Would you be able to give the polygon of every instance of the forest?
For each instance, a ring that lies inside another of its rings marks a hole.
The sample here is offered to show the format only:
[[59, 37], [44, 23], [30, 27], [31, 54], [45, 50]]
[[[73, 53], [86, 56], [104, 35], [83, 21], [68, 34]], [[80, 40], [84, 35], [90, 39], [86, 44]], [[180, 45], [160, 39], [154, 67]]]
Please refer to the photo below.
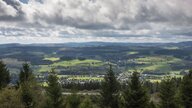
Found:
[[[171, 77], [168, 75], [160, 82], [149, 82], [142, 78], [140, 73], [135, 70], [131, 74], [130, 78], [129, 78], [123, 82], [119, 82], [111, 64], [108, 69], [105, 75], [103, 80], [98, 84], [94, 83], [84, 87], [88, 91], [81, 94], [80, 89], [84, 86], [70, 85], [70, 91], [66, 92], [65, 90], [67, 86], [62, 86], [57, 73], [54, 68], [51, 69], [47, 78], [47, 86], [43, 86], [37, 82], [37, 77], [33, 73], [30, 64], [26, 63], [23, 64], [19, 74], [19, 77], [15, 85], [9, 83], [11, 79], [9, 70], [4, 62], [0, 61], [0, 108], [192, 108], [192, 70], [182, 77]], [[97, 85], [97, 92], [88, 93], [89, 89], [93, 89]]]

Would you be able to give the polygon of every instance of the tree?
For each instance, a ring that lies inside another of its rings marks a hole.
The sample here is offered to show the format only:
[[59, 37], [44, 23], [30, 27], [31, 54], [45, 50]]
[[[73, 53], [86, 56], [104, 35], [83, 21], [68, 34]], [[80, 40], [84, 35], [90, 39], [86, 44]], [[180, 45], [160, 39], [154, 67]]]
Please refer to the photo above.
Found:
[[0, 94], [0, 108], [25, 108], [20, 99], [18, 93], [18, 91], [14, 89], [10, 88], [6, 88], [2, 89], [2, 90]]
[[54, 70], [53, 68], [48, 78], [48, 87], [46, 89], [46, 94], [48, 98], [47, 97], [46, 108], [63, 108], [63, 103], [62, 90], [61, 86], [58, 81], [58, 78], [55, 71]]
[[28, 63], [24, 63], [19, 75], [19, 84], [22, 84], [23, 83], [32, 81], [34, 78], [32, 71], [30, 68], [30, 65]]
[[3, 62], [4, 61], [0, 61], [0, 90], [8, 85], [10, 81], [10, 76], [9, 71], [6, 66]]
[[140, 74], [137, 72], [133, 72], [133, 74], [132, 74], [130, 82], [128, 82], [128, 85], [125, 91], [124, 91], [125, 107], [128, 108], [148, 108], [149, 100], [147, 92], [143, 85], [144, 84], [140, 81], [139, 76]]
[[101, 93], [101, 98], [102, 106], [108, 108], [118, 108], [118, 102], [117, 98], [118, 98], [119, 87], [119, 83], [116, 78], [112, 69], [112, 67], [110, 64], [110, 68], [106, 75], [105, 74], [104, 80], [101, 85], [102, 85], [100, 95]]
[[81, 102], [80, 98], [76, 93], [74, 90], [73, 93], [69, 96], [67, 97], [66, 108], [79, 108]]
[[25, 106], [25, 108], [34, 108], [36, 104], [36, 98], [35, 100], [36, 93], [34, 87], [35, 89], [36, 85], [35, 87], [36, 83], [34, 79], [34, 77], [32, 73], [32, 69], [31, 71], [29, 64], [28, 63], [24, 63], [20, 73], [19, 76], [19, 87], [21, 99], [23, 103]]
[[182, 103], [184, 107], [185, 108], [192, 108], [192, 70], [190, 70], [188, 75], [185, 75], [183, 78], [181, 85], [181, 92], [180, 90], [181, 94], [181, 97]]
[[156, 108], [156, 106], [152, 100], [149, 104], [149, 107], [147, 108]]
[[160, 103], [160, 107], [163, 108], [177, 108], [178, 106], [176, 103], [176, 90], [177, 92], [176, 87], [176, 85], [173, 81], [172, 79], [168, 78], [163, 80], [162, 81], [160, 85], [160, 99], [161, 99]]
[[93, 104], [90, 98], [88, 97], [86, 97], [80, 105], [80, 107], [78, 108], [94, 108]]

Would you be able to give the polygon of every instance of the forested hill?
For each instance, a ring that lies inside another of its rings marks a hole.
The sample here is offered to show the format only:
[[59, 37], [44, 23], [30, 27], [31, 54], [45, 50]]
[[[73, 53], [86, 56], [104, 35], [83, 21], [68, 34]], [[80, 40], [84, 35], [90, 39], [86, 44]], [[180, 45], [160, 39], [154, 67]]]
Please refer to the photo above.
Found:
[[120, 42], [122, 43], [114, 42], [84, 42], [74, 43], [76, 42], [72, 43], [73, 42], [69, 43], [57, 43], [53, 44], [55, 43], [45, 44], [21, 44], [17, 43], [5, 44], [0, 44], [1, 48], [3, 45], [3, 47], [7, 47], [22, 46], [40, 46], [55, 47], [91, 47], [96, 46], [94, 47], [101, 46], [179, 46], [181, 47], [192, 46], [192, 41], [186, 41], [186, 42], [170, 43], [124, 43]]
[[13, 73], [18, 73], [19, 70], [22, 63], [28, 62], [32, 65], [35, 72], [46, 72], [50, 69], [49, 66], [53, 66], [57, 68], [61, 74], [89, 75], [90, 74], [103, 74], [105, 71], [106, 64], [110, 62], [114, 64], [119, 73], [130, 71], [136, 68], [141, 69], [145, 72], [143, 73], [159, 75], [170, 73], [179, 75], [182, 71], [188, 71], [192, 63], [192, 42], [170, 43], [115, 43], [93, 42], [88, 43], [74, 43], [52, 44], [4, 44], [0, 45], [0, 57], [8, 66]]

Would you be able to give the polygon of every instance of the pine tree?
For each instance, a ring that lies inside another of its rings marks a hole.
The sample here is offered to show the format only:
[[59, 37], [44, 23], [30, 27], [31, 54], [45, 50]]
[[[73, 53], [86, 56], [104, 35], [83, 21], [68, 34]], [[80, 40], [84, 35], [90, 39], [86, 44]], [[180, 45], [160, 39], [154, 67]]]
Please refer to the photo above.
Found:
[[160, 107], [163, 108], [177, 108], [178, 106], [176, 103], [176, 85], [173, 81], [172, 79], [168, 78], [163, 80], [162, 81], [160, 85], [160, 99], [161, 99], [160, 103]]
[[32, 69], [31, 71], [30, 66], [28, 63], [24, 63], [19, 75], [19, 84], [20, 84], [31, 81], [35, 78], [34, 77], [32, 73]]
[[8, 85], [10, 81], [10, 76], [9, 71], [6, 66], [3, 62], [4, 61], [0, 61], [0, 90]]
[[182, 103], [184, 107], [185, 108], [192, 108], [192, 70], [190, 70], [188, 75], [185, 75], [183, 78], [181, 85], [181, 97]]
[[28, 82], [26, 83], [22, 83], [21, 87], [20, 85], [21, 95], [21, 99], [25, 107], [26, 108], [34, 108], [35, 106], [35, 100], [33, 90]]
[[25, 106], [25, 108], [34, 108], [36, 104], [35, 93], [36, 95], [35, 91], [34, 86], [35, 88], [35, 83], [36, 83], [34, 79], [34, 77], [32, 73], [32, 69], [31, 71], [29, 64], [28, 63], [24, 63], [20, 73], [19, 76], [19, 87], [21, 98], [22, 101]]
[[58, 82], [58, 78], [55, 71], [54, 70], [53, 68], [48, 78], [48, 87], [46, 88], [46, 92], [48, 99], [47, 97], [46, 108], [63, 108], [63, 104], [62, 89], [60, 83]]
[[149, 107], [147, 108], [156, 108], [156, 106], [152, 100], [149, 104]]
[[101, 97], [102, 106], [108, 108], [118, 108], [118, 99], [117, 101], [118, 97], [119, 87], [119, 83], [116, 78], [112, 69], [112, 67], [110, 64], [110, 68], [106, 75], [105, 75], [103, 83], [102, 81], [101, 93], [100, 91]]
[[137, 72], [133, 72], [133, 74], [132, 74], [130, 82], [129, 82], [127, 87], [125, 91], [124, 91], [125, 107], [128, 108], [148, 108], [149, 102], [149, 100], [146, 89], [144, 88], [143, 84], [140, 80], [139, 77], [139, 73]]
[[92, 103], [90, 98], [88, 97], [86, 97], [80, 105], [80, 107], [78, 108], [94, 108], [93, 103]]
[[73, 91], [73, 93], [67, 97], [66, 108], [79, 108], [81, 102], [80, 98], [76, 93], [76, 91]]

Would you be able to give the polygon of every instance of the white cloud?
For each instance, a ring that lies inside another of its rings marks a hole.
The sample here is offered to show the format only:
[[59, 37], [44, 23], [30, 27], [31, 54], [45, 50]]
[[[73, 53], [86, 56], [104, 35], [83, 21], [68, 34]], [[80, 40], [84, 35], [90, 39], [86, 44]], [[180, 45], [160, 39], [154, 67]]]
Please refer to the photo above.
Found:
[[[192, 30], [191, 32], [192, 24], [192, 6], [191, 8], [192, 0], [74, 0], [29, 0], [28, 4], [25, 4], [16, 0], [16, 3], [8, 3], [9, 0], [0, 1], [0, 37], [5, 36], [8, 38], [12, 37], [16, 37], [16, 42], [20, 40], [29, 42], [26, 40], [41, 39], [39, 42], [45, 41], [46, 42], [53, 40], [52, 42], [67, 42], [72, 40], [75, 41], [107, 41], [136, 42], [134, 41], [143, 42], [168, 42], [173, 41], [174, 37], [176, 39], [174, 41], [187, 41], [192, 40]], [[13, 18], [7, 21], [5, 19], [10, 16]], [[11, 23], [8, 21], [13, 20]]]
[[0, 3], [0, 17], [3, 16], [13, 16], [11, 17], [16, 16], [17, 12], [13, 7], [6, 4], [7, 3], [1, 0]]

